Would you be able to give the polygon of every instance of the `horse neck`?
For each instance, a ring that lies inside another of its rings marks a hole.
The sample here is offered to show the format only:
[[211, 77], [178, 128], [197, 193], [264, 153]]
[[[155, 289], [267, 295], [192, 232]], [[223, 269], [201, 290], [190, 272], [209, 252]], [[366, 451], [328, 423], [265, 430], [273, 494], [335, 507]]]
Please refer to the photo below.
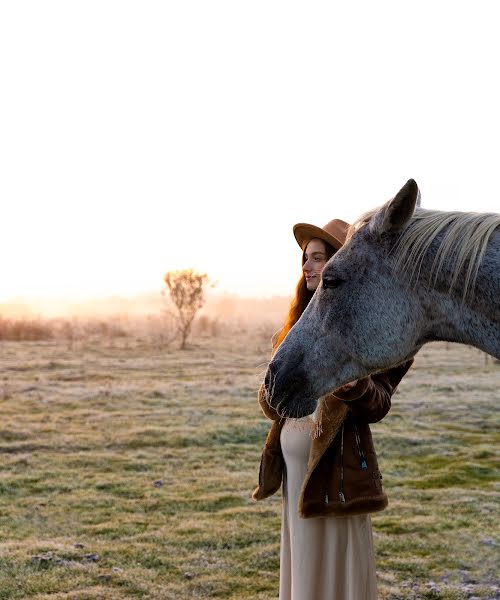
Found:
[[463, 292], [465, 274], [460, 274], [455, 287], [449, 292], [453, 274], [453, 267], [445, 265], [439, 273], [435, 281], [432, 275], [432, 267], [440, 240], [432, 245], [426, 258], [423, 263], [417, 289], [426, 316], [427, 324], [426, 336], [428, 340], [439, 339], [473, 345], [500, 359], [500, 233], [497, 229], [491, 237], [483, 259], [479, 268], [474, 288], [464, 297]]

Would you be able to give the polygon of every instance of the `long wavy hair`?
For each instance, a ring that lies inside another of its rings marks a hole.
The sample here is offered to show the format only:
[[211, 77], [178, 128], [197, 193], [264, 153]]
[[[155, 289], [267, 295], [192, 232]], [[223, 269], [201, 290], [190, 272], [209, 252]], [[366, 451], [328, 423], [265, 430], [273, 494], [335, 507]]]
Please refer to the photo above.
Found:
[[[289, 310], [282, 329], [277, 332], [273, 339], [273, 352], [275, 352], [292, 327], [297, 322], [307, 306], [315, 291], [308, 290], [303, 272], [297, 284], [295, 294], [291, 302]], [[325, 245], [327, 262], [334, 254], [337, 250], [325, 241], [322, 240]], [[310, 239], [302, 245], [302, 256], [301, 265], [303, 266], [305, 262], [305, 251]]]

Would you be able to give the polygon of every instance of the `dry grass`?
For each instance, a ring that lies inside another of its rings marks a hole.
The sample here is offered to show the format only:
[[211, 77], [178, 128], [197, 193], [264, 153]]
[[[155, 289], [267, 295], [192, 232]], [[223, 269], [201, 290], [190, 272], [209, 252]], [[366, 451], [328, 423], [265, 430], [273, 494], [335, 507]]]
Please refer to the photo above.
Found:
[[54, 336], [54, 329], [47, 321], [43, 321], [39, 319], [17, 318], [8, 319], [0, 317], [0, 340], [19, 341], [36, 341], [52, 339]]
[[[195, 338], [190, 350], [183, 352], [154, 343], [146, 336], [112, 337], [18, 343], [1, 341], [0, 512], [0, 599], [49, 598], [97, 599], [142, 598], [182, 600], [192, 598], [270, 599], [278, 595], [280, 496], [256, 504], [249, 497], [256, 483], [260, 453], [269, 424], [256, 407], [256, 392], [269, 352], [269, 330], [247, 334], [242, 328], [237, 334]], [[474, 349], [438, 343], [424, 348], [396, 394], [390, 414], [373, 431], [391, 507], [373, 518], [381, 599], [438, 599], [493, 598], [499, 592], [495, 572], [498, 556], [496, 472], [500, 367]]]
[[99, 343], [122, 337], [139, 337], [150, 342], [163, 339], [171, 341], [175, 338], [175, 323], [166, 315], [152, 315], [141, 318], [130, 319], [126, 316], [72, 318], [42, 318], [14, 317], [8, 318], [0, 316], [0, 341], [15, 341], [20, 342], [31, 341], [66, 340], [70, 341], [77, 340], [93, 341]]

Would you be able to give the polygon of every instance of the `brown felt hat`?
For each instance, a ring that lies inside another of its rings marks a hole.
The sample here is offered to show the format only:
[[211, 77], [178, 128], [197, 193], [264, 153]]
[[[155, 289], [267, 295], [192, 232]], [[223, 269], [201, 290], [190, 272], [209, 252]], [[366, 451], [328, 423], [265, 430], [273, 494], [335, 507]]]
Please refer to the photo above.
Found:
[[333, 246], [336, 250], [340, 249], [345, 242], [348, 230], [351, 225], [339, 219], [334, 219], [328, 223], [322, 228], [310, 224], [302, 223], [294, 224], [293, 231], [294, 235], [300, 247], [304, 249], [306, 244], [313, 238], [318, 238]]

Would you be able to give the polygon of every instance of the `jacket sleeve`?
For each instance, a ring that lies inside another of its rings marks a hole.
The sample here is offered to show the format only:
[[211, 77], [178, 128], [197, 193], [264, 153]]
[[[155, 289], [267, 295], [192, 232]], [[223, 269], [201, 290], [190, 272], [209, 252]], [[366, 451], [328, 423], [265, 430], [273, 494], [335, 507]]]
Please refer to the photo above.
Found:
[[280, 418], [279, 414], [268, 404], [267, 399], [267, 395], [264, 383], [262, 384], [259, 390], [258, 395], [258, 400], [260, 407], [262, 411], [266, 417], [272, 420], [279, 420]]
[[391, 398], [397, 386], [412, 364], [414, 359], [412, 359], [387, 371], [370, 376], [359, 380], [354, 387], [345, 392], [334, 392], [334, 396], [342, 400], [347, 403], [352, 414], [357, 418], [366, 422], [371, 423], [380, 421], [388, 412], [391, 406]]

